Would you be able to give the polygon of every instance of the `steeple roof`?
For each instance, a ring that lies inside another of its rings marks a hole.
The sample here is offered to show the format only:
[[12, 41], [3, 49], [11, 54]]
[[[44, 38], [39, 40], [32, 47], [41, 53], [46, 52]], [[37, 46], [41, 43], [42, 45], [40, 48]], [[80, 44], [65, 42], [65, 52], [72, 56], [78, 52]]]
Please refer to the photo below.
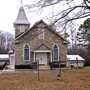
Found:
[[23, 7], [20, 7], [16, 21], [15, 20], [14, 24], [30, 24], [28, 20], [27, 19], [25, 12]]

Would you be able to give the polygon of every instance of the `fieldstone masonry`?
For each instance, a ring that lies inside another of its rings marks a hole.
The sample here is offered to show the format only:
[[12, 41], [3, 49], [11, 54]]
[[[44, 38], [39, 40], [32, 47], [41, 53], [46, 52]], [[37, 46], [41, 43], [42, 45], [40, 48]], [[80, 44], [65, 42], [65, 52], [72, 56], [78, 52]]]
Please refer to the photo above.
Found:
[[[40, 53], [46, 53], [44, 54], [48, 57], [46, 58], [47, 60], [47, 64], [46, 64], [47, 66], [49, 62], [53, 62], [53, 47], [54, 45], [58, 45], [60, 59], [62, 62], [62, 64], [66, 65], [66, 61], [67, 49], [67, 43], [64, 43], [64, 41], [67, 42], [69, 42], [61, 36], [55, 31], [48, 26], [45, 22], [41, 20], [33, 25], [31, 28], [29, 28], [30, 24], [26, 17], [26, 15], [23, 7], [20, 7], [20, 8], [16, 21], [14, 22], [15, 32], [15, 46], [13, 43], [15, 54], [15, 65], [29, 65], [33, 63], [36, 59], [36, 54], [40, 52], [35, 52], [36, 50], [41, 51], [43, 51]], [[25, 61], [24, 58], [24, 47], [27, 43], [28, 44], [30, 48], [30, 58], [29, 56], [30, 60], [29, 61]], [[44, 29], [44, 39], [39, 39], [38, 36], [38, 31], [39, 27], [43, 27]], [[20, 26], [23, 25], [25, 29], [24, 32], [20, 32]]]
[[[53, 51], [53, 47], [55, 44], [58, 45], [59, 49], [59, 55], [61, 59], [61, 60], [65, 65], [66, 63], [67, 48], [67, 45], [63, 43], [64, 41], [64, 39], [57, 34], [51, 29], [46, 26], [48, 25], [45, 25], [42, 21], [40, 22], [32, 28], [26, 33], [19, 38], [17, 39], [19, 43], [16, 43], [15, 46], [15, 64], [17, 65], [26, 64], [24, 65], [28, 64], [32, 64], [34, 61], [34, 52], [33, 52], [36, 47], [40, 45], [41, 45], [39, 48], [36, 49], [40, 50], [48, 50], [50, 47], [51, 51]], [[23, 48], [25, 44], [28, 44], [30, 47], [30, 61], [24, 61], [23, 58]], [[38, 27], [40, 26], [44, 27], [44, 39], [38, 39]], [[47, 56], [48, 54], [47, 60], [50, 60], [49, 59], [50, 53], [47, 52]], [[43, 46], [46, 45], [48, 47]], [[17, 30], [15, 31], [20, 31], [18, 30]], [[44, 45], [42, 45], [43, 43]], [[48, 62], [50, 61], [48, 61], [46, 61]]]

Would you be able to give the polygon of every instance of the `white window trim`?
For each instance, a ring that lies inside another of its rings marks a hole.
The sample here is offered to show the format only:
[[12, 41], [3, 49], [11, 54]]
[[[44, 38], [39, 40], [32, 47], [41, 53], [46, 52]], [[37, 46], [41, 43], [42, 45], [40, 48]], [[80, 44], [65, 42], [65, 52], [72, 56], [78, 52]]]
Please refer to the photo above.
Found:
[[25, 26], [24, 25], [20, 25], [20, 31], [21, 33], [25, 31]]
[[[58, 49], [58, 60], [57, 61], [59, 61], [59, 46], [56, 44], [54, 44], [53, 47], [53, 53], [54, 51], [54, 46], [57, 45]], [[53, 56], [53, 61], [55, 61], [57, 60], [54, 60], [54, 53]]]
[[[30, 46], [27, 44], [26, 43], [23, 47], [23, 61], [30, 61]], [[29, 60], [25, 60], [24, 57], [24, 49], [25, 45], [28, 45], [29, 47]]]
[[[38, 28], [38, 39], [44, 39], [44, 27], [40, 27]], [[42, 38], [40, 37], [40, 34], [42, 34], [43, 36]], [[42, 31], [41, 33], [40, 31]], [[42, 29], [41, 28], [42, 28]], [[42, 31], [43, 30], [43, 31]]]

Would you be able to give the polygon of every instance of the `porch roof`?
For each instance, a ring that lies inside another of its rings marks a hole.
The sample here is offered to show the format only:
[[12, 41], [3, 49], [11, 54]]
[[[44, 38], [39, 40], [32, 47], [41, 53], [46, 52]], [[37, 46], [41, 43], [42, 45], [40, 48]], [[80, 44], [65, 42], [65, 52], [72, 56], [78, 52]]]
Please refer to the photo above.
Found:
[[34, 51], [39, 49], [41, 46], [45, 46], [48, 50], [52, 50], [52, 49], [43, 43], [39, 45], [34, 48], [31, 52], [35, 52]]

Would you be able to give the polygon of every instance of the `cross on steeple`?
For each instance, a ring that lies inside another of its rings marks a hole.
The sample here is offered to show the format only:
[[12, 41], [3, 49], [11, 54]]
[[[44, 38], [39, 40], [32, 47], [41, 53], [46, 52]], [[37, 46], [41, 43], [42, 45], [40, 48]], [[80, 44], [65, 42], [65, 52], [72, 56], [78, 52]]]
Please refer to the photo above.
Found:
[[23, 0], [19, 0], [21, 1], [21, 8], [22, 6]]

